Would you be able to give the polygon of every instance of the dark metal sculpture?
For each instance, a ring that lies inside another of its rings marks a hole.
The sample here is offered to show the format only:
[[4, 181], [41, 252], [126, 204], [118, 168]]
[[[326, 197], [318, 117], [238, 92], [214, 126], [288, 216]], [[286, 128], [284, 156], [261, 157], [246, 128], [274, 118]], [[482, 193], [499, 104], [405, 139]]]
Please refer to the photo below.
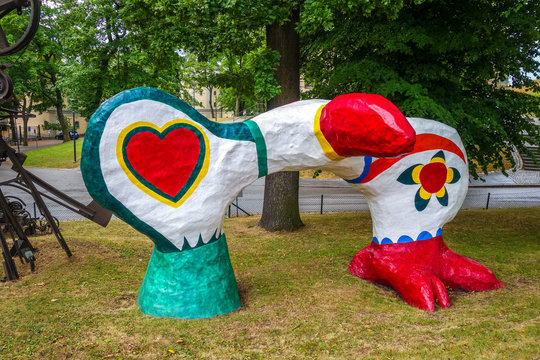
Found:
[[[0, 245], [3, 255], [3, 266], [6, 280], [17, 280], [19, 276], [13, 258], [18, 257], [23, 261], [30, 264], [31, 272], [35, 269], [35, 255], [36, 250], [29, 241], [28, 236], [38, 230], [49, 231], [55, 234], [57, 240], [68, 256], [73, 255], [59, 229], [57, 219], [52, 216], [44, 201], [45, 198], [55, 202], [103, 226], [107, 225], [112, 215], [110, 211], [103, 209], [94, 201], [87, 206], [73, 199], [28, 171], [23, 166], [26, 155], [16, 152], [0, 137], [0, 164], [8, 159], [13, 163], [12, 169], [17, 173], [15, 178], [2, 182], [0, 186], [10, 186], [29, 193], [33, 198], [37, 208], [42, 217], [38, 222], [37, 218], [32, 218], [24, 208], [24, 204], [21, 200], [5, 195], [0, 187], [0, 222], [6, 233], [11, 235], [12, 243], [11, 248], [4, 233], [0, 230]], [[0, 56], [13, 54], [25, 48], [33, 38], [39, 26], [40, 14], [40, 0], [0, 0], [0, 20], [14, 10], [20, 15], [29, 16], [28, 24], [24, 32], [13, 44], [9, 43], [8, 37], [0, 24]], [[12, 100], [13, 84], [9, 76], [2, 71], [10, 66], [10, 64], [0, 64], [0, 103]], [[18, 112], [15, 110], [0, 108], [9, 113], [9, 117], [16, 117]]]
[[[0, 20], [10, 13], [15, 10], [19, 16], [28, 16], [28, 25], [23, 33], [15, 35], [17, 39], [13, 44], [10, 44], [8, 37], [4, 30], [0, 24], [0, 56], [8, 55], [12, 55], [25, 48], [33, 38], [39, 27], [40, 15], [40, 0], [0, 0]], [[13, 89], [13, 84], [10, 77], [3, 71], [12, 65], [8, 64], [0, 64], [0, 100], [6, 100], [12, 97]]]
[[53, 217], [44, 201], [44, 197], [78, 214], [87, 218], [104, 227], [108, 224], [112, 214], [109, 210], [104, 209], [93, 201], [88, 205], [82, 204], [36, 176], [24, 168], [23, 165], [26, 155], [19, 153], [6, 144], [4, 140], [0, 139], [0, 163], [8, 159], [13, 163], [12, 170], [18, 173], [15, 178], [0, 183], [0, 209], [2, 213], [0, 224], [4, 224], [9, 231], [13, 240], [13, 246], [9, 248], [7, 240], [0, 231], [0, 239], [4, 260], [4, 270], [7, 280], [18, 280], [18, 274], [12, 258], [16, 256], [28, 263], [33, 271], [35, 258], [33, 254], [37, 251], [31, 244], [27, 236], [29, 231], [25, 231], [24, 225], [28, 225], [28, 216], [21, 215], [21, 209], [12, 205], [17, 203], [10, 200], [1, 190], [1, 186], [10, 186], [29, 193], [33, 198], [39, 212], [43, 218], [39, 226], [46, 230], [50, 229], [65, 252], [67, 256], [73, 255], [59, 229], [57, 219]]
[[28, 8], [30, 9], [29, 14], [29, 19], [28, 24], [23, 34], [14, 43], [10, 45], [4, 30], [0, 27], [0, 55], [11, 55], [19, 51], [29, 44], [39, 27], [40, 15], [40, 0], [0, 0], [0, 20], [14, 10], [16, 10], [18, 15], [23, 15], [23, 9]]

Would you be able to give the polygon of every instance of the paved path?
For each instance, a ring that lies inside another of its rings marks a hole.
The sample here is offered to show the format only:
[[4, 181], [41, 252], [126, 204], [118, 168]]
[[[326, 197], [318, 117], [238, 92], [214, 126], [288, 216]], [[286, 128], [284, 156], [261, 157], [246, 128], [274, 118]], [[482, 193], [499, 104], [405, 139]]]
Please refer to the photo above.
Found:
[[[84, 204], [90, 203], [92, 199], [84, 186], [80, 169], [59, 169], [37, 168], [27, 168], [26, 169], [71, 197], [76, 200]], [[79, 220], [84, 218], [49, 200], [45, 199], [51, 213], [61, 220]], [[3, 186], [2, 190], [6, 196], [16, 196], [26, 203], [27, 210], [34, 216], [34, 202], [32, 198], [28, 193], [10, 186]], [[0, 181], [4, 181], [12, 179], [16, 177], [16, 173], [12, 171], [10, 166], [4, 163], [0, 167]], [[48, 194], [48, 192], [43, 193]]]
[[[515, 207], [540, 206], [540, 178], [535, 182], [537, 174], [533, 171], [524, 173], [509, 178], [499, 173], [493, 173], [485, 178], [485, 182], [478, 180], [471, 180], [471, 187], [464, 204], [466, 208], [485, 208], [488, 203], [489, 195], [489, 207]], [[319, 213], [321, 209], [321, 195], [323, 195], [323, 212], [358, 211], [368, 211], [368, 206], [365, 197], [353, 190], [345, 181], [338, 179], [300, 179], [300, 197], [299, 201], [301, 212]], [[31, 172], [75, 199], [85, 204], [89, 203], [91, 199], [84, 186], [80, 169], [64, 169], [26, 168]], [[264, 189], [264, 179], [259, 179], [243, 190], [238, 199], [238, 205], [251, 214], [260, 214], [262, 210]], [[47, 201], [53, 214], [61, 220], [74, 220], [83, 218], [54, 203]], [[33, 214], [33, 201], [29, 195], [17, 189], [10, 187], [1, 188], [6, 194], [20, 197], [27, 205], [28, 210]], [[0, 182], [14, 178], [16, 174], [4, 162], [0, 168]], [[518, 185], [518, 181], [525, 183], [533, 183], [537, 187], [523, 188], [501, 188], [495, 186], [506, 185]], [[231, 210], [233, 217], [237, 213], [236, 208], [232, 205]], [[238, 214], [243, 214], [239, 209]], [[483, 187], [473, 187], [479, 185]]]
[[513, 172], [509, 173], [509, 177], [517, 184], [528, 185], [540, 185], [540, 171], [515, 171], [517, 172]]

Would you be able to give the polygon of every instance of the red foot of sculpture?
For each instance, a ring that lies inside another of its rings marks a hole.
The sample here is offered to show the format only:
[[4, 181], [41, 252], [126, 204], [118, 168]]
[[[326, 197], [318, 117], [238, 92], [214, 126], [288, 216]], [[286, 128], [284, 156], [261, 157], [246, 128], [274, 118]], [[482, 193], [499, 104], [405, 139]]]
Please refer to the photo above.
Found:
[[441, 235], [432, 239], [400, 244], [379, 245], [372, 243], [356, 254], [349, 267], [349, 272], [358, 277], [378, 283], [391, 286], [411, 305], [427, 311], [434, 311], [436, 300], [442, 309], [451, 306], [446, 286], [456, 289], [463, 289], [469, 291], [481, 291], [495, 289], [503, 287], [505, 283], [498, 281], [492, 271], [477, 262], [451, 251], [444, 243]]

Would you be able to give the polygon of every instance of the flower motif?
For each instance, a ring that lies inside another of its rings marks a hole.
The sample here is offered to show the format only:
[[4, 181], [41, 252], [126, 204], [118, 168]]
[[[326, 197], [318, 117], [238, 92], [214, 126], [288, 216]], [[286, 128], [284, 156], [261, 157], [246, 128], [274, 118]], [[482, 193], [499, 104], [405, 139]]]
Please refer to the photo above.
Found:
[[429, 163], [425, 165], [421, 164], [417, 164], [410, 167], [406, 170], [398, 177], [397, 181], [406, 185], [414, 185], [419, 184], [421, 185], [415, 196], [415, 208], [419, 211], [423, 211], [427, 206], [434, 193], [439, 203], [443, 206], [448, 206], [448, 193], [445, 184], [453, 184], [459, 181], [461, 176], [458, 170], [452, 167], [447, 167], [443, 151], [438, 151], [431, 159]]

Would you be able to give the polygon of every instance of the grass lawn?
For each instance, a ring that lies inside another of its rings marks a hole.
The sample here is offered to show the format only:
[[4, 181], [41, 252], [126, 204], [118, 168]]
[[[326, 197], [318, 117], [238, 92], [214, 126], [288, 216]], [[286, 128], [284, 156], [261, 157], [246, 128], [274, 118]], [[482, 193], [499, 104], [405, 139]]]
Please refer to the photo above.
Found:
[[238, 311], [218, 318], [191, 321], [154, 318], [141, 314], [134, 303], [152, 248], [150, 241], [122, 222], [114, 221], [105, 229], [86, 221], [62, 223], [61, 228], [75, 256], [68, 259], [52, 236], [32, 238], [33, 244], [39, 248], [36, 274], [29, 274], [28, 266], [17, 264], [24, 277], [18, 282], [0, 283], [1, 359], [372, 359], [537, 359], [540, 355], [540, 238], [540, 208], [493, 210], [463, 210], [445, 229], [445, 240], [452, 249], [490, 267], [507, 286], [495, 291], [473, 293], [450, 291], [452, 307], [430, 313], [410, 307], [388, 288], [371, 284], [348, 274], [347, 267], [354, 254], [370, 242], [371, 224], [369, 213], [303, 215], [306, 227], [293, 233], [267, 233], [255, 226], [259, 218], [253, 217], [226, 220], [226, 229], [231, 257], [239, 286], [243, 307]]
[[64, 168], [69, 169], [78, 167], [80, 166], [81, 152], [84, 138], [80, 138], [76, 142], [77, 161], [74, 163], [73, 148], [73, 141], [70, 141], [57, 145], [25, 152], [26, 155], [28, 156], [23, 166], [30, 167]]

